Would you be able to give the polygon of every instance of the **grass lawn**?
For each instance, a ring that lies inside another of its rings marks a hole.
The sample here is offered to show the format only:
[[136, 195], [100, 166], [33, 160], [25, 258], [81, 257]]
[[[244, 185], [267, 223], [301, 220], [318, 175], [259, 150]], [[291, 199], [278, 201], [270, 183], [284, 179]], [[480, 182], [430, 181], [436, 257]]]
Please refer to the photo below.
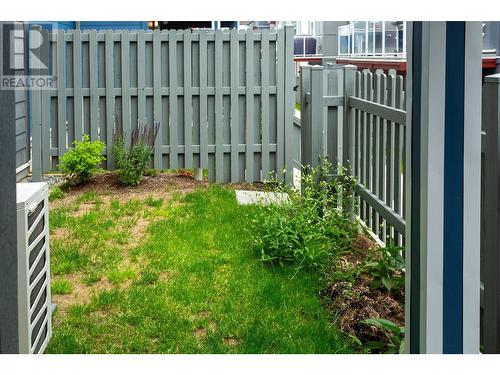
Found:
[[89, 188], [54, 201], [50, 213], [53, 299], [58, 305], [54, 318], [54, 335], [46, 352], [51, 353], [344, 353], [353, 351], [348, 342], [331, 323], [329, 316], [318, 296], [318, 277], [304, 271], [296, 274], [292, 267], [271, 267], [260, 262], [259, 257], [251, 248], [250, 222], [256, 208], [249, 206], [237, 206], [233, 188], [213, 185], [179, 189], [174, 182], [150, 192], [116, 194], [111, 190]]

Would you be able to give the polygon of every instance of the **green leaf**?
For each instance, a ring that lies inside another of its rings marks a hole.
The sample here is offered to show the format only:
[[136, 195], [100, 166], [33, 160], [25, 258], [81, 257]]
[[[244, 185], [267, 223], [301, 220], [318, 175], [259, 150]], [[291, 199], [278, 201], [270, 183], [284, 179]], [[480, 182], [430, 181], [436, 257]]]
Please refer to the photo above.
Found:
[[386, 319], [366, 319], [362, 321], [362, 323], [390, 331], [394, 334], [399, 335], [401, 332], [401, 327], [391, 321], [390, 321]]
[[399, 354], [405, 354], [405, 340], [403, 339], [402, 338], [399, 349]]
[[382, 283], [386, 288], [390, 292], [393, 286], [393, 281], [391, 279], [384, 277], [381, 278]]

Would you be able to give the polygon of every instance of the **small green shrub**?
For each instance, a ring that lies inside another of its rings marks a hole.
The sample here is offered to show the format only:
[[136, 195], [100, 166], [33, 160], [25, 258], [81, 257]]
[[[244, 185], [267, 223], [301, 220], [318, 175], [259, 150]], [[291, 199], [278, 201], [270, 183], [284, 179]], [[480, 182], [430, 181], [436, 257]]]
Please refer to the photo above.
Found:
[[105, 147], [104, 143], [98, 140], [94, 141], [90, 141], [90, 137], [84, 134], [83, 141], [75, 141], [73, 149], [69, 150], [63, 155], [60, 167], [63, 173], [67, 174], [70, 180], [71, 181], [76, 184], [81, 184], [87, 182], [99, 169], [99, 165], [106, 159], [102, 154]]
[[[321, 166], [303, 175], [301, 183], [302, 193], [287, 188], [282, 184], [272, 182], [267, 185], [275, 192], [287, 192], [289, 197], [288, 203], [263, 206], [258, 206], [256, 218], [253, 222], [255, 231], [255, 237], [254, 246], [260, 253], [262, 260], [266, 262], [274, 262], [281, 265], [285, 263], [296, 263], [300, 267], [317, 266], [321, 265], [326, 256], [350, 248], [351, 241], [357, 229], [355, 224], [349, 219], [349, 212], [342, 210], [339, 198], [341, 194], [346, 201], [352, 193], [350, 186], [352, 182], [351, 178], [345, 175], [343, 169], [333, 170], [332, 165], [325, 161]], [[337, 171], [337, 177], [329, 180], [325, 177]]]
[[56, 186], [50, 190], [49, 199], [49, 201], [52, 201], [63, 198], [66, 194], [62, 191], [60, 187]]
[[73, 288], [70, 282], [66, 280], [55, 280], [57, 281], [52, 281], [51, 286], [51, 293], [55, 295], [59, 294], [60, 295], [70, 294], [72, 292]]
[[364, 266], [367, 271], [373, 278], [371, 285], [371, 289], [378, 289], [384, 287], [388, 291], [397, 295], [401, 300], [402, 296], [401, 291], [405, 284], [404, 270], [405, 262], [401, 254], [404, 249], [390, 244], [388, 244], [385, 248], [380, 248], [378, 253], [370, 257]]
[[364, 347], [372, 351], [382, 352], [388, 354], [402, 354], [405, 350], [404, 340], [405, 328], [401, 327], [390, 321], [385, 319], [365, 319], [361, 323], [380, 329], [386, 337], [386, 341], [370, 341]]
[[126, 186], [132, 186], [137, 185], [141, 182], [142, 178], [151, 159], [151, 148], [154, 144], [155, 139], [159, 128], [159, 123], [155, 123], [153, 127], [143, 126], [141, 125], [132, 131], [130, 147], [126, 147], [122, 131], [120, 127], [115, 127], [115, 133], [112, 152], [119, 175], [120, 182]]

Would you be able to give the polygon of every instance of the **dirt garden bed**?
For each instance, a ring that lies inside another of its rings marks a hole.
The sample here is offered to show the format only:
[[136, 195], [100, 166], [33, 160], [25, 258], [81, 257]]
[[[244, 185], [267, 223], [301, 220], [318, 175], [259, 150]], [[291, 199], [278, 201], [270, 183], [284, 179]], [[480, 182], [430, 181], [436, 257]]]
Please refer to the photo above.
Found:
[[364, 265], [371, 258], [378, 256], [379, 246], [366, 235], [361, 234], [353, 243], [353, 248], [351, 252], [340, 255], [328, 273], [347, 273], [359, 270], [357, 277], [351, 281], [330, 281], [320, 294], [326, 302], [328, 308], [341, 330], [364, 343], [371, 342], [389, 343], [388, 334], [379, 328], [363, 323], [365, 319], [386, 319], [400, 327], [404, 327], [404, 290], [392, 293], [383, 288], [372, 288], [373, 277], [364, 270]]

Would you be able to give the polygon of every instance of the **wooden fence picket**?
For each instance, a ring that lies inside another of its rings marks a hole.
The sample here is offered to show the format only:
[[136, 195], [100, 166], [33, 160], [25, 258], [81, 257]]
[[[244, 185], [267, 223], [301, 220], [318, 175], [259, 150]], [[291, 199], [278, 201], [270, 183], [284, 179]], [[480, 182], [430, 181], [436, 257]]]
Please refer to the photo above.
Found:
[[198, 168], [208, 169], [209, 180], [220, 182], [260, 181], [267, 178], [270, 172], [275, 172], [279, 180], [284, 178], [282, 171], [290, 166], [293, 159], [300, 160], [299, 140], [297, 127], [293, 124], [294, 102], [293, 86], [295, 81], [293, 73], [293, 28], [259, 31], [249, 30], [181, 31], [107, 30], [98, 32], [93, 30], [83, 32], [79, 30], [44, 32], [50, 36], [50, 49], [58, 87], [43, 91], [40, 100], [41, 134], [37, 135], [42, 149], [33, 154], [35, 172], [41, 174], [56, 169], [68, 147], [72, 147], [72, 140], [81, 140], [84, 134], [89, 134], [92, 140], [100, 139], [106, 143], [106, 169], [115, 168], [111, 153], [115, 121], [122, 126], [126, 143], [130, 142], [132, 131], [140, 124], [161, 123], [154, 147], [153, 167], [157, 169]]

